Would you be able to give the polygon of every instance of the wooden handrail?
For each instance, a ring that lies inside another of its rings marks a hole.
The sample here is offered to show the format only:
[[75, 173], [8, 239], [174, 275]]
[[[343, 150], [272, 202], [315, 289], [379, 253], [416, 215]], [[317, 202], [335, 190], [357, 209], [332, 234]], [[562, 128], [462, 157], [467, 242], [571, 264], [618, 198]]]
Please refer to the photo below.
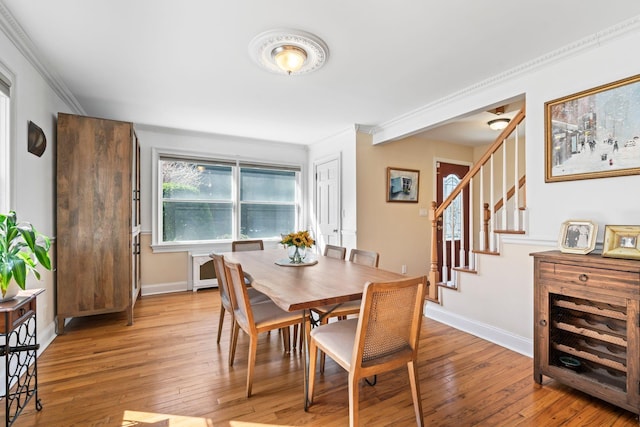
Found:
[[[497, 213], [498, 210], [502, 208], [504, 204], [504, 200], [502, 198], [495, 204], [493, 212]], [[507, 193], [507, 200], [511, 199], [515, 193], [515, 185], [511, 187]], [[520, 179], [518, 183], [518, 188], [522, 188], [525, 185], [526, 181], [526, 175], [523, 175]]]
[[525, 106], [513, 119], [479, 160], [462, 179], [458, 185], [435, 211], [435, 218], [441, 216], [445, 208], [449, 206], [462, 190], [478, 172], [480, 169], [502, 145], [504, 141], [516, 128], [525, 118]]
[[[436, 202], [432, 201], [429, 217], [431, 221], [431, 263], [428, 276], [429, 283], [428, 290], [427, 299], [438, 303], [438, 296], [437, 285], [440, 280], [440, 274], [438, 270], [437, 242], [438, 220], [442, 215], [444, 211], [470, 182], [473, 177], [478, 174], [482, 167], [491, 157], [504, 143], [507, 138], [516, 130], [518, 125], [525, 119], [526, 115], [525, 107], [523, 107], [481, 157], [461, 180], [454, 190], [447, 197], [439, 207]], [[488, 203], [485, 203], [485, 212], [483, 216], [489, 216], [485, 220], [483, 226], [488, 227], [488, 220], [492, 214]], [[507, 194], [507, 199], [513, 197], [515, 190], [515, 185]], [[526, 180], [524, 176], [518, 182], [519, 188], [524, 186]], [[488, 247], [488, 231], [485, 231], [485, 247]], [[499, 209], [498, 205], [499, 203], [501, 208], [505, 201], [500, 200], [494, 209]]]

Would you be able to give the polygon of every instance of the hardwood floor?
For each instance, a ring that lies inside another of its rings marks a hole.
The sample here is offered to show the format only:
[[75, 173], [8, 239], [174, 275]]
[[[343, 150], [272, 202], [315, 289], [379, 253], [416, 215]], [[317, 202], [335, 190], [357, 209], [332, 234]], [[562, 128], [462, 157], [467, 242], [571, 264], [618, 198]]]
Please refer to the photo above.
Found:
[[[260, 336], [252, 398], [244, 398], [248, 342], [246, 335], [240, 336], [234, 367], [227, 367], [229, 332], [227, 315], [221, 345], [216, 344], [219, 297], [216, 289], [141, 298], [135, 306], [135, 325], [127, 327], [125, 313], [74, 319], [39, 358], [39, 395], [44, 409], [38, 413], [32, 400], [15, 423], [16, 427], [39, 426], [55, 427], [86, 426], [207, 426], [343, 426], [348, 425], [347, 374], [327, 357], [325, 375], [318, 374], [315, 403], [306, 414], [303, 409], [302, 363], [299, 352], [284, 354], [279, 333]], [[542, 387], [535, 384], [532, 377], [532, 359], [425, 318], [422, 331], [419, 372], [426, 426], [638, 426], [638, 416], [547, 379]], [[407, 373], [404, 369], [378, 377], [377, 386], [361, 385], [360, 414], [362, 426], [415, 426]]]

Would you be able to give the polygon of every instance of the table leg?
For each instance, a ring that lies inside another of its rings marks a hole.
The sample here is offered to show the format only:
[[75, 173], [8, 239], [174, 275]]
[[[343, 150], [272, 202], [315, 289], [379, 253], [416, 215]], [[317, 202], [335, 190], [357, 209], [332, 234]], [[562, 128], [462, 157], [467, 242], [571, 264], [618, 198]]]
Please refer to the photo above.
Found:
[[[307, 317], [307, 310], [302, 310], [302, 325], [303, 343], [301, 351], [302, 353], [304, 369], [304, 407], [305, 413], [308, 409], [309, 405], [308, 399], [309, 373], [309, 343], [307, 337], [308, 337], [306, 317]], [[311, 316], [311, 313], [309, 309], [309, 316]], [[309, 327], [311, 326], [309, 321]]]

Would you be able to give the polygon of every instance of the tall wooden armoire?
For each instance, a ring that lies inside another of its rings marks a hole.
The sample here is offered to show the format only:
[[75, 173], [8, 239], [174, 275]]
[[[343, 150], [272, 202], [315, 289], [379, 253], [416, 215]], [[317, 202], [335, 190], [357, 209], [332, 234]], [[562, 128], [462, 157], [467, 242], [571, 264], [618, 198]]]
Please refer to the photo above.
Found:
[[63, 334], [66, 318], [127, 311], [129, 325], [133, 323], [133, 307], [140, 291], [140, 175], [139, 144], [132, 123], [109, 120], [59, 113], [57, 127], [57, 179], [56, 280], [57, 332]]

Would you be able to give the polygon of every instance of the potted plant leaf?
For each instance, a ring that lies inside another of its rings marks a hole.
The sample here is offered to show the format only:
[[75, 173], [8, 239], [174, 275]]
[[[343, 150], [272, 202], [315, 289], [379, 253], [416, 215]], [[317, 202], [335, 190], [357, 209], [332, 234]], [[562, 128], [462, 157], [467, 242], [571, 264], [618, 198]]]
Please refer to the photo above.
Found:
[[51, 260], [49, 254], [51, 243], [48, 237], [36, 231], [32, 224], [26, 222], [18, 223], [16, 213], [12, 211], [7, 214], [0, 214], [0, 302], [14, 298], [21, 289], [25, 289], [26, 276], [31, 271], [39, 281], [41, 275], [36, 268], [38, 264], [51, 271]]

